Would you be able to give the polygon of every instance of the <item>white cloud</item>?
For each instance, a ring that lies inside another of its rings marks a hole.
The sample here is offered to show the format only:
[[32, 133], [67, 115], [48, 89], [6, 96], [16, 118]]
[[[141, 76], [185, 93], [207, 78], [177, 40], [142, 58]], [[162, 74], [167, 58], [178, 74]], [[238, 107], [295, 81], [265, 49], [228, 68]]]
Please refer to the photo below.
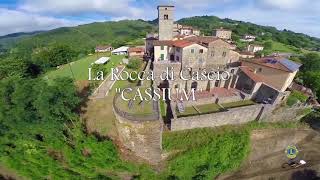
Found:
[[310, 2], [309, 0], [258, 0], [258, 3], [265, 7], [281, 9], [288, 10], [295, 10], [295, 9], [303, 7], [304, 4], [309, 1]]
[[105, 15], [114, 16], [121, 16], [138, 17], [142, 15], [143, 11], [140, 9], [134, 7], [131, 3], [134, 3], [134, 0], [63, 0], [24, 0], [22, 4], [18, 6], [18, 10], [19, 9], [29, 12], [38, 13], [55, 14], [62, 15], [79, 15], [83, 13], [101, 13]]
[[163, 4], [175, 5], [178, 9], [192, 10], [209, 9], [215, 6], [215, 5], [219, 5], [220, 6], [224, 4], [225, 3], [232, 2], [232, 0], [160, 0], [160, 3]]
[[276, 28], [281, 29], [286, 29], [291, 30], [297, 32], [308, 34], [313, 36], [320, 37], [320, 30], [319, 17], [315, 16], [315, 14], [310, 13], [301, 13], [303, 12], [298, 13], [294, 11], [293, 12], [289, 11], [280, 11], [275, 9], [263, 10], [261, 8], [253, 6], [244, 6], [246, 7], [239, 8], [235, 11], [223, 11], [217, 12], [214, 14], [222, 18], [228, 18], [250, 22], [262, 25], [278, 27]]
[[0, 35], [5, 35], [10, 33], [23, 32], [29, 32], [39, 30], [46, 30], [53, 29], [58, 27], [67, 26], [73, 26], [84, 23], [84, 21], [73, 21], [51, 17], [34, 14], [26, 13], [21, 11], [4, 9], [5, 8], [0, 8]]

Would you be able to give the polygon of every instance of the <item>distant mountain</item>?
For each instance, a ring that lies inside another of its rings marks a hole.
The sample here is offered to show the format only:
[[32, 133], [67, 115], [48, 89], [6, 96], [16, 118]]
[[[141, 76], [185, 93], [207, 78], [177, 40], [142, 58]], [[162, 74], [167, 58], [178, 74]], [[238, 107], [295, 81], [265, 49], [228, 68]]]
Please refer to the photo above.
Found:
[[[147, 33], [157, 31], [157, 19], [151, 21], [137, 20], [126, 20], [114, 22], [98, 22], [72, 27], [65, 27], [43, 32], [25, 33], [17, 33], [5, 36], [0, 38], [0, 45], [4, 46], [1, 48], [15, 47], [15, 49], [23, 48], [32, 50], [32, 49], [49, 46], [55, 43], [65, 44], [70, 46], [75, 50], [79, 52], [87, 52], [91, 50], [98, 44], [111, 44], [115, 47], [129, 43], [134, 44], [143, 44], [143, 39]], [[230, 29], [233, 31], [233, 37], [236, 41], [245, 34], [250, 34], [258, 36], [257, 40], [262, 42], [270, 39], [271, 40], [294, 46], [298, 48], [303, 48], [311, 50], [317, 50], [320, 46], [320, 39], [300, 33], [295, 33], [288, 30], [284, 30], [280, 31], [273, 27], [256, 25], [252, 23], [227, 19], [221, 19], [215, 16], [195, 16], [197, 17], [184, 18], [177, 21], [180, 24], [193, 26], [200, 29], [204, 35], [211, 35], [213, 29], [222, 27]]]
[[89, 24], [81, 25], [74, 27], [64, 27], [40, 33], [33, 36], [22, 38], [16, 43], [16, 48], [28, 48], [32, 49], [41, 47], [45, 47], [56, 43], [59, 44], [65, 44], [71, 46], [75, 51], [82, 52], [84, 51], [87, 52], [93, 49], [96, 45], [103, 44], [111, 44], [115, 46], [125, 45], [128, 42], [136, 43], [134, 42], [140, 39], [140, 44], [145, 42], [141, 39], [145, 37], [147, 32], [153, 31], [155, 27], [149, 23], [142, 20], [125, 20], [114, 22], [113, 21], [107, 22], [97, 22]]
[[15, 45], [17, 41], [18, 41], [23, 38], [31, 36], [44, 32], [45, 31], [33, 31], [35, 32], [24, 33], [26, 32], [14, 33], [3, 36], [0, 36], [0, 52], [2, 48], [4, 51], [5, 49], [9, 49]]

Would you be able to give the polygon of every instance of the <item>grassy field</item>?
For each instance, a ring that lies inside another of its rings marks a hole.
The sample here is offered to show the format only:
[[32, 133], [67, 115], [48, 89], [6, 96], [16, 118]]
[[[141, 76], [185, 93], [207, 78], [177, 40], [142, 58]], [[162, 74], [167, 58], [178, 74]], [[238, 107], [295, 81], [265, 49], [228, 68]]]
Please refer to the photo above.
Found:
[[[59, 77], [69, 77], [73, 78], [72, 73], [73, 72], [75, 80], [78, 81], [84, 80], [88, 80], [89, 76], [88, 75], [88, 69], [91, 65], [93, 63], [98, 59], [101, 57], [105, 57], [110, 56], [110, 53], [98, 53], [100, 54], [96, 54], [89, 56], [87, 56], [83, 58], [76, 61], [70, 63], [70, 67], [68, 64], [60, 66], [60, 68], [56, 70], [49, 71], [45, 76], [46, 79], [53, 79]], [[110, 69], [120, 63], [124, 56], [111, 56], [111, 58], [109, 62], [105, 65], [105, 68], [109, 70]]]
[[272, 41], [272, 47], [271, 51], [273, 52], [277, 52], [292, 53], [296, 53], [300, 50], [296, 48], [295, 47], [283, 44], [279, 42]]
[[308, 127], [305, 124], [297, 122], [266, 123], [252, 122], [239, 126], [226, 126], [214, 128], [195, 129], [176, 132], [165, 132], [163, 135], [163, 150], [171, 154], [166, 163], [167, 168], [162, 174], [162, 176], [172, 179], [214, 179], [217, 175], [237, 169], [246, 158], [248, 156], [250, 148], [250, 135], [253, 130], [262, 129], [300, 128]]
[[[116, 93], [115, 90], [118, 88], [123, 89], [128, 87], [132, 87], [136, 86], [137, 82], [121, 81], [117, 81], [112, 88], [109, 93], [105, 98], [87, 102], [87, 106], [83, 110], [85, 113], [82, 114], [82, 118], [86, 120], [86, 124], [87, 130], [91, 133], [97, 133], [102, 136], [116, 137], [117, 135], [115, 124], [116, 120], [112, 110], [112, 105], [114, 97]], [[140, 110], [144, 110], [139, 106], [141, 105], [135, 104], [141, 102], [136, 100], [134, 107], [131, 112], [136, 113], [146, 113]], [[116, 103], [120, 104], [121, 110], [128, 110], [128, 101], [120, 101]], [[149, 109], [148, 112], [152, 111], [151, 110], [151, 105], [145, 102], [144, 107], [145, 109]], [[148, 83], [143, 84], [146, 86], [151, 85]], [[128, 69], [125, 70], [129, 71]]]

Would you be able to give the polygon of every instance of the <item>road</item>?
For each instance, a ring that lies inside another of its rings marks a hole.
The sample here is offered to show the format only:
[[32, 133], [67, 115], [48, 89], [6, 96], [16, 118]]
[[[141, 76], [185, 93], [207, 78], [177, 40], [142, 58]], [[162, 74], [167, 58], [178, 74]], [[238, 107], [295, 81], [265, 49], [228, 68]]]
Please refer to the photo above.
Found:
[[[112, 81], [111, 78], [111, 73], [100, 85], [95, 91], [91, 97], [90, 95], [90, 99], [102, 99], [107, 96], [108, 96], [109, 90], [111, 90], [111, 89], [116, 81]], [[125, 67], [123, 66], [118, 66], [119, 70], [118, 75], [123, 71]]]
[[[279, 129], [275, 130], [269, 130], [255, 131], [251, 138], [251, 152], [246, 162], [242, 164], [241, 168], [234, 172], [219, 176], [217, 179], [222, 180], [238, 180], [242, 179], [249, 180], [271, 180], [295, 179], [304, 180], [319, 177], [320, 173], [320, 136], [318, 132], [310, 129], [301, 129], [297, 130], [293, 129]], [[298, 158], [306, 161], [308, 166], [295, 169], [285, 169], [280, 166], [288, 160], [284, 152], [287, 145], [296, 145], [299, 150]]]

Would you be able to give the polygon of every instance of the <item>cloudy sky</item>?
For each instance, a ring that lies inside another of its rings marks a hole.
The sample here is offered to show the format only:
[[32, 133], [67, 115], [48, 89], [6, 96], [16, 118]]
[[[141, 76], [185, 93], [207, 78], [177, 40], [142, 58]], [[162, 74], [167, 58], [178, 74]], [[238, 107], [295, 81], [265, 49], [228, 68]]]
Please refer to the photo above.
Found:
[[176, 5], [176, 19], [198, 15], [213, 15], [224, 18], [247, 21], [263, 25], [269, 25], [277, 27], [279, 29], [287, 29], [308, 34], [316, 37], [320, 37], [320, 0], [0, 0], [0, 35], [18, 32], [29, 32], [37, 30], [46, 30], [64, 26], [71, 26], [98, 21], [102, 21], [128, 19], [142, 19], [151, 20], [155, 19], [157, 15], [156, 10], [157, 5], [162, 4]]

